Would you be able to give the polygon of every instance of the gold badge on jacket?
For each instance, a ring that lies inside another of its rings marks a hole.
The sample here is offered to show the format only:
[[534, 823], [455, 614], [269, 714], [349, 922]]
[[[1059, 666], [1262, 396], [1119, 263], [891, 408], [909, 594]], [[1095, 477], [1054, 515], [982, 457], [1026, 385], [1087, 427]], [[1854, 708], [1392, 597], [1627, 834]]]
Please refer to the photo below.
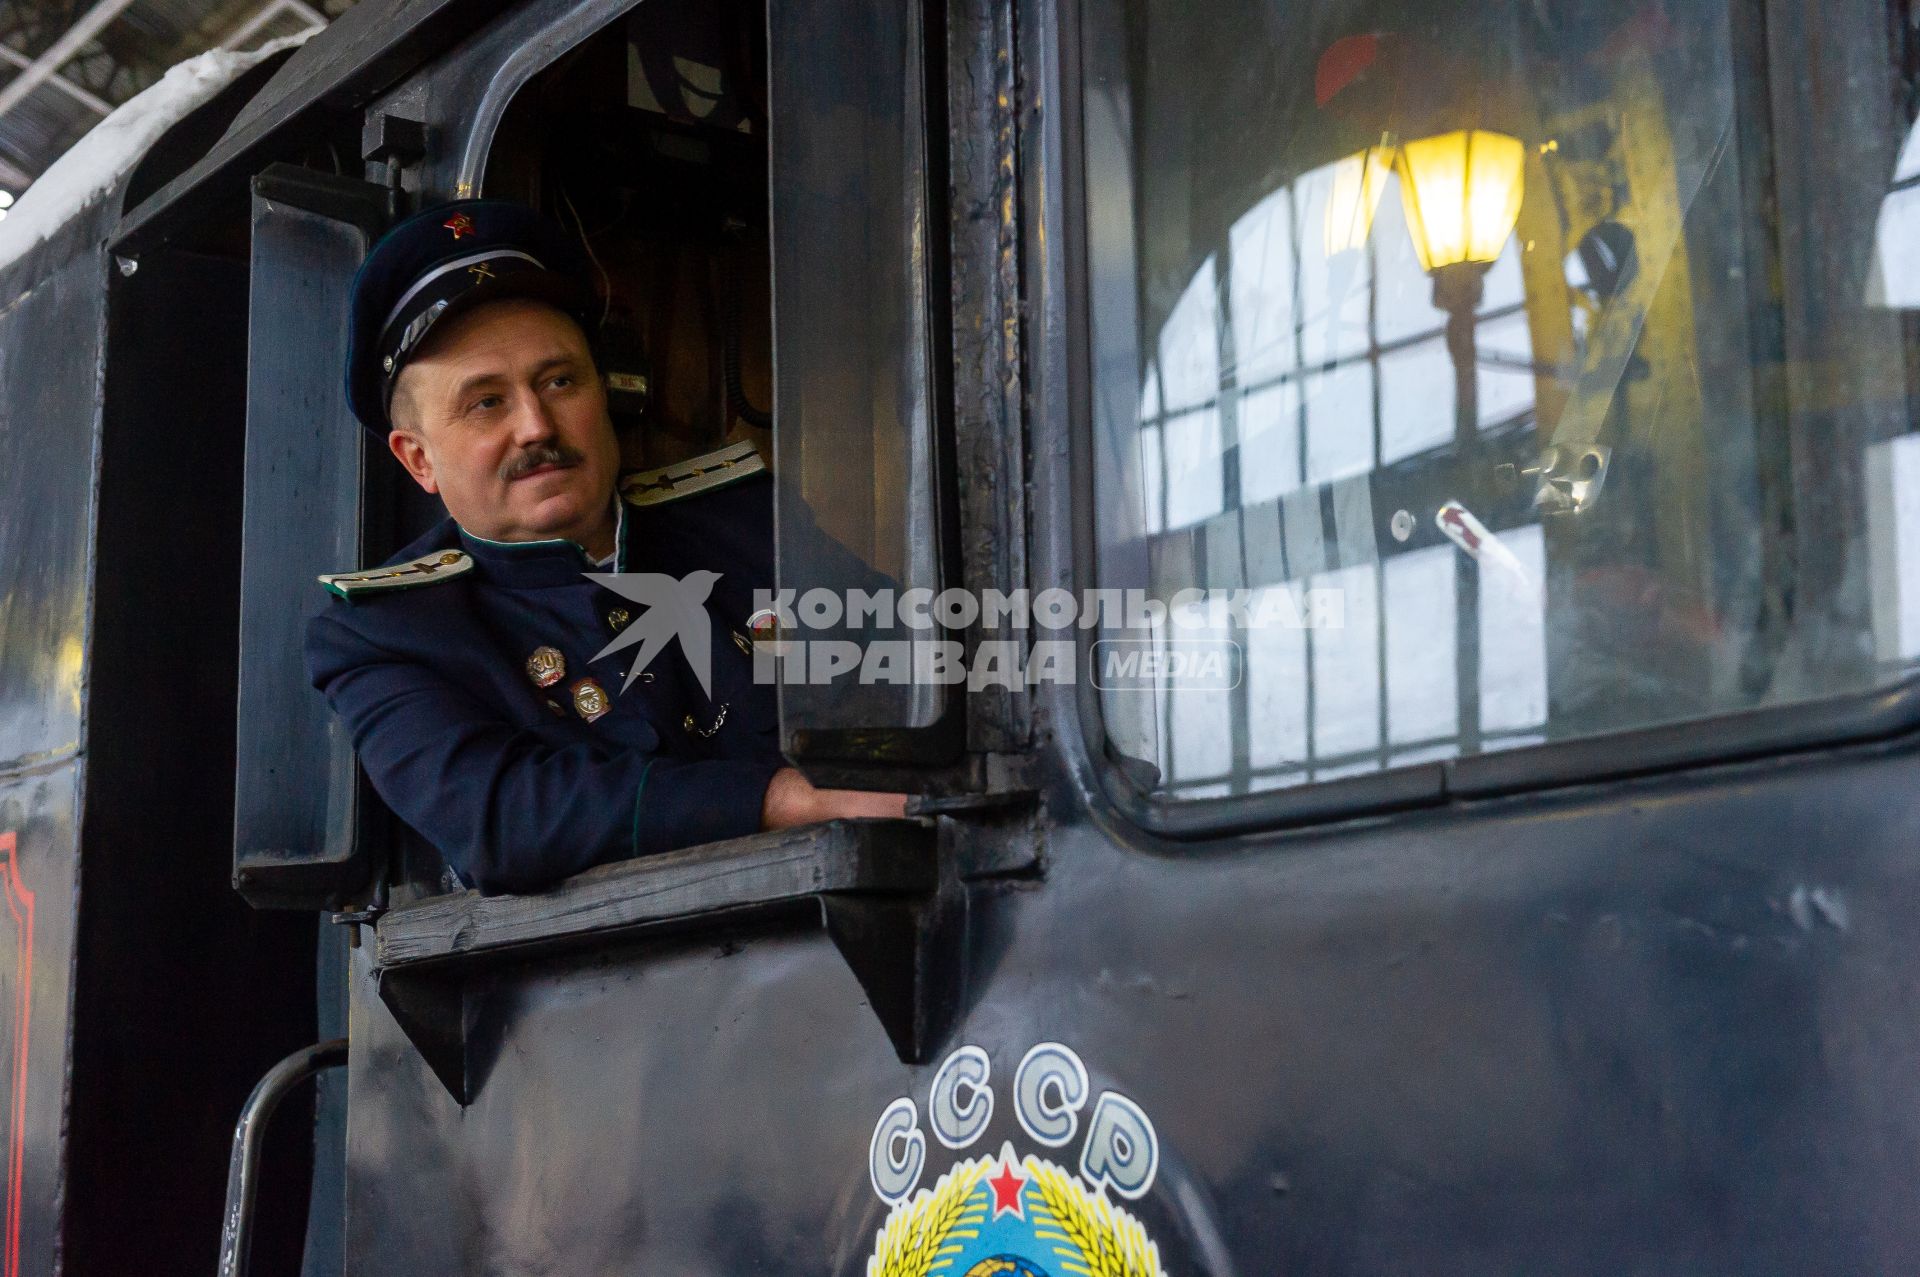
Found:
[[528, 676], [536, 686], [546, 688], [560, 681], [565, 675], [565, 660], [563, 654], [555, 647], [543, 645], [535, 649], [527, 658], [525, 666]]
[[582, 718], [590, 722], [606, 714], [610, 708], [610, 701], [605, 691], [595, 679], [586, 678], [573, 685], [572, 694], [574, 707]]

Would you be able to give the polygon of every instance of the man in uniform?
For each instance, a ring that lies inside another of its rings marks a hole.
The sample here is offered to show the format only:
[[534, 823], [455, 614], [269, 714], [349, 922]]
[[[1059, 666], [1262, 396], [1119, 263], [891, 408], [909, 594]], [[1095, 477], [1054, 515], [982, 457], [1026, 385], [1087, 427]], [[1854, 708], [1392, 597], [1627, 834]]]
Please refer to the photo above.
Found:
[[[778, 756], [773, 688], [752, 680], [753, 589], [772, 587], [771, 482], [756, 451], [745, 442], [617, 483], [618, 450], [587, 334], [597, 306], [578, 251], [564, 233], [520, 204], [469, 199], [422, 212], [395, 226], [371, 252], [352, 289], [347, 379], [353, 411], [427, 492], [439, 494], [450, 516], [378, 569], [320, 577], [334, 599], [308, 625], [309, 675], [350, 730], [362, 764], [387, 805], [438, 850], [465, 881], [486, 891], [532, 890], [596, 864], [835, 817], [901, 815], [902, 796], [816, 789]], [[677, 582], [677, 606], [707, 612], [709, 692], [676, 642], [669, 642], [629, 681], [627, 668], [663, 617], [588, 575], [635, 572]], [[650, 631], [645, 642], [604, 652], [629, 626]]]

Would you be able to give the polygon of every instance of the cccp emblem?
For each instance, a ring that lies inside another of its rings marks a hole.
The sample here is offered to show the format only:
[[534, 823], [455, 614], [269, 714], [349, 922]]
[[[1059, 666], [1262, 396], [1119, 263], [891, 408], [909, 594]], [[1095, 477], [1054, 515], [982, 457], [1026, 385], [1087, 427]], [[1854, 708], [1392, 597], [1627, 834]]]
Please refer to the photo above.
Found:
[[1146, 1195], [1158, 1171], [1158, 1142], [1152, 1123], [1137, 1103], [1110, 1089], [1093, 1099], [1085, 1066], [1071, 1047], [1042, 1042], [1027, 1053], [1013, 1075], [1010, 1098], [1021, 1133], [1038, 1151], [1022, 1152], [1006, 1139], [995, 1152], [966, 1156], [985, 1135], [995, 1109], [991, 1062], [983, 1048], [963, 1045], [943, 1061], [928, 1090], [926, 1124], [939, 1146], [959, 1156], [928, 1186], [920, 1186], [928, 1170], [929, 1146], [914, 1099], [904, 1096], [886, 1106], [870, 1141], [869, 1172], [874, 1191], [889, 1207], [866, 1270], [873, 1277], [1165, 1277], [1155, 1243], [1123, 1203]]

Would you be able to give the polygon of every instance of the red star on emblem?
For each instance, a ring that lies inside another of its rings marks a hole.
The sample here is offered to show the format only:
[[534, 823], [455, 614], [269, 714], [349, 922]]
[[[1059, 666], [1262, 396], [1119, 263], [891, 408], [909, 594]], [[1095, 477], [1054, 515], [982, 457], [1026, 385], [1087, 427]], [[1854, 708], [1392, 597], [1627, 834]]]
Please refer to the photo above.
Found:
[[466, 235], [473, 233], [475, 228], [469, 216], [465, 214], [456, 214], [444, 222], [443, 226], [452, 232], [453, 237], [456, 241]]
[[1003, 1213], [1010, 1211], [1020, 1218], [1024, 1218], [1022, 1206], [1022, 1192], [1027, 1180], [1016, 1175], [1010, 1162], [1003, 1161], [998, 1175], [986, 1181], [992, 1190], [994, 1199], [993, 1217], [997, 1218]]

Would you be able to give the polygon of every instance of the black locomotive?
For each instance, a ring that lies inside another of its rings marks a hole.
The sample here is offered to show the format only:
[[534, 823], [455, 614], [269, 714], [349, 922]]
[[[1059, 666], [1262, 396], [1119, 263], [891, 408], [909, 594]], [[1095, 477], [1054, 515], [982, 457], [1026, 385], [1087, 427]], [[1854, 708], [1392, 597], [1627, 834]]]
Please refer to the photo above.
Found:
[[[1920, 18], [1905, 0], [1489, 3], [961, 0], [365, 0], [327, 31], [235, 79], [0, 277], [0, 975], [9, 1108], [0, 1277], [24, 1273], [583, 1274], [1059, 1274], [1899, 1272], [1920, 1257], [1920, 964], [1920, 681], [1920, 330]], [[609, 378], [627, 461], [644, 468], [699, 453], [737, 425], [771, 430], [778, 493], [782, 747], [818, 782], [912, 792], [905, 820], [828, 824], [604, 867], [535, 895], [470, 893], [382, 808], [299, 663], [317, 575], [379, 562], [436, 516], [348, 417], [340, 380], [345, 292], [373, 237], [412, 209], [472, 193], [525, 199], [577, 233], [603, 278]], [[825, 603], [879, 580], [912, 599], [908, 649], [940, 645], [946, 669], [874, 660], [876, 613]]]

